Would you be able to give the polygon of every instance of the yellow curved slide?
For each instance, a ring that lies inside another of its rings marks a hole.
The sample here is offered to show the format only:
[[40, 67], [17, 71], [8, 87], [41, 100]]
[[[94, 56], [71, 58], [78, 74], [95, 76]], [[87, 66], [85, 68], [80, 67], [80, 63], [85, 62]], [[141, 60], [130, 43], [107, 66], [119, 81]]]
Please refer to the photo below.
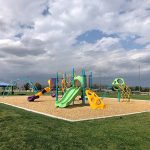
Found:
[[92, 109], [104, 109], [105, 105], [102, 99], [96, 95], [96, 93], [90, 90], [86, 90], [86, 94], [88, 98], [88, 102], [89, 102], [91, 110]]
[[48, 87], [45, 88], [41, 91], [36, 94], [35, 95], [35, 96], [39, 96], [39, 97], [43, 95], [44, 93], [49, 92], [50, 92], [51, 89]]
[[47, 92], [50, 92], [51, 91], [50, 84], [50, 80], [48, 80], [49, 87], [44, 88], [43, 90], [32, 96], [29, 96], [28, 99], [29, 102], [35, 101], [34, 100], [39, 98], [41, 96]]
[[44, 89], [36, 94], [34, 95], [40, 97], [41, 96], [45, 93], [48, 92], [52, 91], [51, 90], [50, 86], [51, 82], [49, 79], [48, 82], [49, 87], [44, 88]]

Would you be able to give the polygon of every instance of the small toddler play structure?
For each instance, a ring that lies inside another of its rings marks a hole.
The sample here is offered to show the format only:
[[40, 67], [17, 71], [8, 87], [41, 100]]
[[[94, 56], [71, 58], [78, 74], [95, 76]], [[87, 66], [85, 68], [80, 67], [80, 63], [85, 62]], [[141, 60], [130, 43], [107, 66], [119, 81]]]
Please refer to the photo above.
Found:
[[130, 100], [131, 93], [131, 89], [128, 87], [123, 78], [117, 78], [112, 82], [112, 86], [114, 90], [118, 91], [118, 101], [119, 103], [121, 98], [123, 102], [124, 101], [129, 102]]
[[[77, 96], [81, 96], [82, 104], [84, 105], [85, 103], [86, 105], [87, 99], [91, 109], [95, 109], [99, 108], [102, 109], [105, 107], [104, 103], [102, 99], [96, 95], [96, 93], [92, 91], [92, 71], [88, 77], [87, 74], [86, 76], [84, 68], [82, 71], [82, 75], [78, 76], [76, 74], [74, 68], [73, 69], [71, 78], [67, 78], [66, 72], [63, 76], [59, 77], [59, 75], [57, 72], [56, 79], [56, 85], [55, 83], [56, 91], [56, 107], [64, 108], [69, 106], [72, 102], [74, 105], [74, 101]], [[33, 96], [28, 97], [28, 101], [33, 101], [38, 98], [43, 94], [47, 92], [51, 91], [51, 80], [49, 80], [49, 86]], [[59, 100], [59, 96], [61, 92], [62, 94], [62, 96]], [[61, 80], [61, 84], [60, 82]]]

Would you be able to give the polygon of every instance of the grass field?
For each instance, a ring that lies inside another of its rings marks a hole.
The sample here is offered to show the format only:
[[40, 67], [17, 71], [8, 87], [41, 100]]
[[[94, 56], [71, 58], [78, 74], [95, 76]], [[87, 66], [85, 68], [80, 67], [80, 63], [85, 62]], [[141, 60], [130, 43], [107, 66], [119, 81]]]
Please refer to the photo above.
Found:
[[[150, 95], [144, 95], [134, 94], [136, 95], [131, 95], [132, 100], [133, 99], [146, 100], [150, 100]], [[100, 96], [105, 98], [106, 97], [113, 98], [117, 98], [117, 92], [111, 93], [98, 93], [100, 92], [96, 93]]]
[[107, 119], [103, 119], [97, 120], [72, 123], [60, 120], [54, 119], [15, 108], [2, 104], [0, 104], [0, 149], [3, 150], [34, 150], [32, 149], [41, 150], [53, 149], [70, 150], [78, 149], [93, 150], [98, 150], [102, 149], [107, 150], [107, 149], [112, 150], [120, 149], [121, 150], [148, 150], [150, 146], [150, 126], [149, 128], [150, 122], [150, 113], [146, 113], [121, 117], [116, 117]]

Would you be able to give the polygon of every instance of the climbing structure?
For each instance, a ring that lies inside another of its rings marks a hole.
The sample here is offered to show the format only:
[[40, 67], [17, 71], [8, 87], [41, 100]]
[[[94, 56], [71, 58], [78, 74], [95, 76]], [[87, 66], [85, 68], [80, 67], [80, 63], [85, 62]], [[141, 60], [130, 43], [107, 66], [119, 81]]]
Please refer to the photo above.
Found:
[[130, 101], [131, 93], [131, 89], [128, 87], [123, 78], [117, 78], [113, 81], [112, 85], [113, 89], [117, 91], [118, 91], [118, 99], [119, 103], [121, 98], [122, 100], [123, 101], [129, 102]]
[[[72, 103], [74, 103], [74, 101], [77, 96], [81, 96], [80, 100], [82, 100], [82, 103], [83, 105], [87, 103], [86, 102], [87, 99], [91, 109], [102, 109], [106, 106], [105, 105], [102, 99], [97, 96], [95, 92], [91, 90], [92, 84], [92, 73], [90, 73], [89, 79], [87, 79], [84, 68], [82, 71], [82, 75], [80, 76], [76, 76], [73, 68], [72, 79], [71, 83], [72, 81], [71, 87], [67, 88], [66, 91], [61, 99], [58, 99], [58, 83], [56, 82], [56, 107], [60, 107], [62, 108], [67, 107]], [[65, 80], [62, 80], [63, 86], [62, 85], [63, 89], [65, 86]], [[58, 72], [57, 75], [57, 79], [56, 81], [58, 81]], [[88, 85], [86, 80], [89, 80]]]
[[86, 94], [88, 99], [89, 105], [90, 103], [90, 108], [93, 109], [99, 109], [97, 108], [104, 109], [105, 107], [105, 105], [102, 99], [102, 98], [99, 97], [96, 93], [91, 90], [86, 90]]

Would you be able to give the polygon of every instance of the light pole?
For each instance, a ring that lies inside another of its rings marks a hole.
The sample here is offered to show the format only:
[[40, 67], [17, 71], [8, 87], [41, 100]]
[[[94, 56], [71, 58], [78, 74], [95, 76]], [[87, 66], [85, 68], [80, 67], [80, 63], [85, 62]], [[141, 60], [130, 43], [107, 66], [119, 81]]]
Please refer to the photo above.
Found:
[[139, 93], [141, 92], [141, 88], [140, 90], [141, 84], [141, 75], [140, 68], [140, 64], [139, 67]]
[[101, 76], [100, 74], [99, 81], [99, 92], [101, 92]]

